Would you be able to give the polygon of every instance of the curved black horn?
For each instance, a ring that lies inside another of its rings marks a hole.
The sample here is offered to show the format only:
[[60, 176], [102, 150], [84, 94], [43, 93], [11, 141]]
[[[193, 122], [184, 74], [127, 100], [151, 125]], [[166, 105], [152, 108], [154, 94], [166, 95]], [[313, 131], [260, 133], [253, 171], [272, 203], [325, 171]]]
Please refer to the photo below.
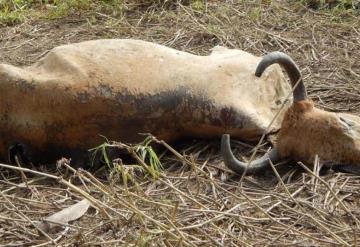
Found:
[[258, 159], [252, 161], [249, 165], [236, 159], [231, 150], [230, 142], [230, 138], [229, 134], [223, 134], [221, 141], [221, 154], [225, 164], [228, 168], [237, 173], [241, 175], [246, 171], [246, 175], [250, 175], [258, 173], [262, 171], [269, 166], [269, 160], [275, 163], [279, 161], [279, 156], [276, 150], [277, 149], [273, 149], [262, 157]]
[[301, 73], [298, 67], [291, 57], [290, 57], [284, 53], [280, 52], [273, 52], [264, 56], [258, 65], [256, 69], [255, 76], [260, 77], [267, 67], [275, 63], [281, 65], [285, 70], [289, 77], [293, 88], [300, 79], [300, 81], [297, 86], [294, 90], [293, 94], [294, 102], [305, 100], [307, 96], [306, 93], [306, 89], [304, 85], [301, 77]]

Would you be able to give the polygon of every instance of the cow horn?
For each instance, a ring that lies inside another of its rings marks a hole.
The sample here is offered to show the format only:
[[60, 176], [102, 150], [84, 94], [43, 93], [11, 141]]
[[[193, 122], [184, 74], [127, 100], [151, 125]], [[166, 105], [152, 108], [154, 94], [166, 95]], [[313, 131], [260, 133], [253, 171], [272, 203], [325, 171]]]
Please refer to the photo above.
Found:
[[230, 141], [230, 134], [223, 134], [221, 141], [221, 154], [225, 164], [228, 168], [237, 173], [241, 175], [246, 171], [246, 175], [251, 175], [260, 172], [269, 165], [269, 160], [274, 163], [279, 162], [279, 156], [277, 151], [275, 148], [265, 155], [258, 159], [254, 160], [249, 164], [242, 162], [236, 159], [231, 150]]
[[294, 102], [305, 100], [307, 96], [305, 87], [303, 83], [301, 73], [298, 67], [291, 57], [290, 57], [284, 53], [280, 52], [273, 52], [264, 56], [258, 65], [256, 69], [255, 76], [260, 77], [267, 67], [275, 63], [281, 65], [285, 70], [289, 76], [292, 87], [295, 87], [296, 83], [298, 83], [297, 87], [293, 90], [293, 98]]

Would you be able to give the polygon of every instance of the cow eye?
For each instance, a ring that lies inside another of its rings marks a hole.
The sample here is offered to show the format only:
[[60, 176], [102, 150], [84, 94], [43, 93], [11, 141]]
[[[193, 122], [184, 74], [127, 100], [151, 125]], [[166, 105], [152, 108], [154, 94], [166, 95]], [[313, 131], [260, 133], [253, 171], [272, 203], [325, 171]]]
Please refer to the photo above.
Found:
[[341, 117], [339, 117], [340, 123], [344, 125], [348, 130], [350, 128], [355, 124], [351, 123], [353, 122], [345, 118]]

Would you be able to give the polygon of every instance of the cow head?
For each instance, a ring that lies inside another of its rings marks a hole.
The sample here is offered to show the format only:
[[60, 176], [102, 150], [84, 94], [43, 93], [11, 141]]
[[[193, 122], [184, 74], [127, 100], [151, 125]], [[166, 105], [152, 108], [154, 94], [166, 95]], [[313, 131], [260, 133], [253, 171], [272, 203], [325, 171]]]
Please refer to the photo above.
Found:
[[325, 163], [329, 162], [337, 164], [352, 165], [360, 165], [360, 117], [344, 113], [335, 113], [326, 111], [316, 108], [311, 100], [307, 98], [305, 86], [304, 86], [299, 68], [289, 56], [280, 52], [273, 52], [263, 57], [256, 70], [255, 75], [259, 78], [267, 67], [276, 63], [281, 65], [285, 70], [289, 76], [291, 85], [294, 89], [293, 94], [293, 103], [287, 110], [282, 121], [281, 128], [277, 136], [277, 141], [273, 149], [262, 157], [253, 161], [249, 164], [240, 161], [235, 158], [231, 150], [230, 143], [230, 137], [227, 133], [222, 136], [221, 147], [221, 152], [226, 166], [237, 173], [243, 174], [245, 170], [248, 175], [260, 172], [269, 165], [269, 160], [275, 163], [285, 159], [290, 159], [307, 163], [313, 162], [316, 155], [318, 155], [321, 162]]

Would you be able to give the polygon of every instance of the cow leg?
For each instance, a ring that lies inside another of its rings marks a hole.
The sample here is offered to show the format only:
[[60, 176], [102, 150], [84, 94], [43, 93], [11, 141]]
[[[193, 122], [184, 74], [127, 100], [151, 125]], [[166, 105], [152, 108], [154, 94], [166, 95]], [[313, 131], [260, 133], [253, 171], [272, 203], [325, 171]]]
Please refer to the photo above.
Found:
[[17, 157], [19, 162], [24, 164], [29, 165], [31, 164], [30, 158], [28, 154], [27, 149], [25, 145], [21, 143], [16, 143], [8, 148], [8, 160], [10, 164], [16, 164], [16, 157]]
[[356, 175], [360, 175], [360, 166], [358, 165], [336, 165], [332, 167], [333, 170], [337, 172], [350, 173]]
[[358, 165], [340, 164], [339, 163], [327, 162], [322, 167], [320, 175], [324, 175], [329, 169], [331, 169], [335, 172], [352, 173], [350, 174], [360, 175], [360, 166]]

